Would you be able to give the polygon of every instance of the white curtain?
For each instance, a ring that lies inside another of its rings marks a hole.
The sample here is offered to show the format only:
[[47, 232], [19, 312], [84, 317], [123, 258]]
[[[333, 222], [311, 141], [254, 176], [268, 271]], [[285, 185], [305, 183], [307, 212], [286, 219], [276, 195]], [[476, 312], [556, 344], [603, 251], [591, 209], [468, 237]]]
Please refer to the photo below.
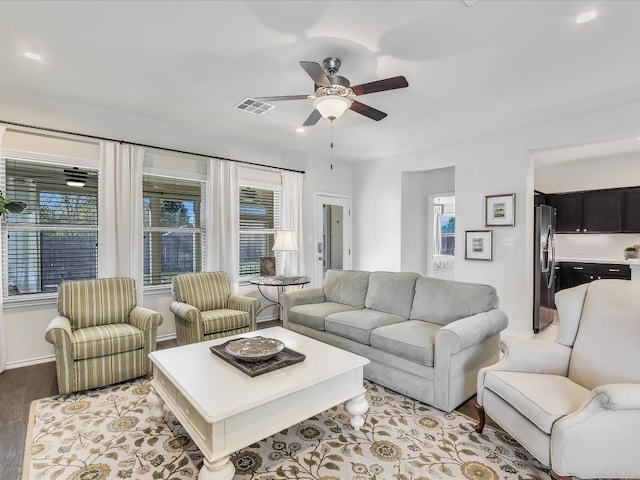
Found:
[[239, 197], [238, 162], [215, 159], [211, 159], [208, 170], [206, 201], [206, 271], [225, 271], [228, 276], [232, 293], [237, 293], [239, 288]]
[[142, 307], [143, 301], [143, 210], [142, 177], [144, 158], [144, 148], [110, 141], [100, 141], [99, 207], [98, 262], [98, 277], [126, 276], [135, 279], [137, 290], [137, 304]]
[[304, 275], [304, 243], [302, 213], [303, 174], [295, 172], [285, 171], [282, 174], [282, 224], [281, 228], [285, 230], [293, 230], [297, 232], [297, 242], [300, 249], [296, 252], [282, 252], [289, 255], [286, 262], [292, 275]]
[[442, 205], [434, 205], [433, 210], [433, 216], [434, 220], [433, 229], [433, 252], [435, 256], [441, 254], [441, 223], [443, 207]]
[[[4, 280], [3, 269], [2, 252], [0, 248], [0, 374], [6, 369], [6, 345], [5, 330], [3, 310], [3, 301], [4, 291], [3, 278]], [[2, 144], [3, 138], [6, 128], [0, 125], [0, 158], [2, 151]], [[4, 235], [4, 227], [0, 222], [0, 235]], [[0, 241], [0, 247], [2, 244]]]

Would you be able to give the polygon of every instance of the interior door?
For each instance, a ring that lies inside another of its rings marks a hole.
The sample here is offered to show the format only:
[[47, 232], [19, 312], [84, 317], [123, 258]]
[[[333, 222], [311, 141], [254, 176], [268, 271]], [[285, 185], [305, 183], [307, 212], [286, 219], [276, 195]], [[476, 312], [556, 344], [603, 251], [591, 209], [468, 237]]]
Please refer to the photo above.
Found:
[[316, 194], [316, 273], [315, 278], [318, 285], [322, 283], [325, 273], [329, 269], [342, 269], [346, 270], [352, 268], [351, 255], [351, 197], [327, 194]]

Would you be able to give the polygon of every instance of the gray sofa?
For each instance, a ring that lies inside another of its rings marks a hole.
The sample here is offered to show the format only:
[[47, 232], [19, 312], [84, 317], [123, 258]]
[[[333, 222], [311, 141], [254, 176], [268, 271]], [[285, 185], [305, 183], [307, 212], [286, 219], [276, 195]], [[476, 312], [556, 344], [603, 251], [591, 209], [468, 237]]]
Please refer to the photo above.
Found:
[[280, 297], [283, 313], [283, 327], [366, 357], [371, 361], [364, 371], [365, 378], [442, 410], [449, 412], [473, 395], [476, 391], [478, 369], [498, 361], [500, 333], [507, 325], [507, 317], [498, 307], [498, 299], [495, 288], [487, 285], [465, 283], [420, 276], [416, 273], [376, 272], [329, 270], [326, 274], [323, 287], [285, 292]]

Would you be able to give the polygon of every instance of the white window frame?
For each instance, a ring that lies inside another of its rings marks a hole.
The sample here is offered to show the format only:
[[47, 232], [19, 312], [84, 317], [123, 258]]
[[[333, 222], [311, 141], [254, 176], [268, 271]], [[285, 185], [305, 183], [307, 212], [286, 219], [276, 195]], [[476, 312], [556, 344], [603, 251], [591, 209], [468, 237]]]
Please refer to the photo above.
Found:
[[[244, 181], [240, 178], [238, 191], [239, 205], [240, 208], [240, 193], [243, 188], [253, 188], [273, 191], [277, 198], [277, 210], [274, 209], [274, 214], [276, 218], [274, 220], [274, 229], [254, 230], [242, 230], [240, 223], [240, 212], [238, 212], [239, 223], [238, 224], [239, 233], [238, 238], [238, 249], [240, 249], [240, 239], [241, 235], [266, 235], [271, 234], [275, 236], [276, 232], [281, 228], [282, 216], [282, 185], [273, 183], [252, 181]], [[260, 274], [253, 273], [244, 275], [241, 274], [240, 251], [238, 254], [238, 262], [239, 282], [242, 284], [247, 284], [249, 279]], [[277, 264], [280, 260], [280, 252], [272, 252], [276, 259]]]
[[[144, 192], [145, 177], [155, 177], [169, 179], [179, 181], [189, 181], [200, 185], [200, 213], [193, 212], [197, 216], [199, 223], [199, 227], [172, 227], [150, 226], [148, 227], [143, 225], [143, 236], [150, 234], [185, 233], [200, 234], [199, 251], [194, 251], [194, 263], [192, 272], [199, 272], [203, 271], [205, 263], [206, 241], [206, 211], [207, 207], [206, 188], [206, 183], [202, 180], [190, 177], [183, 177], [176, 175], [152, 173], [153, 172], [144, 172], [142, 177], [143, 185], [143, 201], [147, 197]], [[161, 283], [144, 284], [144, 291], [163, 290], [171, 289], [171, 282]], [[146, 260], [146, 257], [143, 261], [143, 265]], [[143, 277], [145, 276], [143, 267]], [[150, 274], [152, 279], [154, 274]]]
[[[99, 176], [98, 162], [93, 159], [82, 158], [64, 155], [47, 154], [8, 148], [3, 148], [0, 169], [0, 189], [6, 196], [5, 158], [26, 162], [45, 164], [71, 168], [76, 167], [97, 172]], [[57, 292], [35, 293], [8, 296], [9, 277], [8, 252], [8, 236], [10, 229], [7, 221], [2, 219], [0, 227], [2, 235], [2, 265], [3, 269], [2, 278], [3, 284], [2, 293], [4, 306], [8, 308], [16, 307], [27, 304], [32, 305], [48, 305], [57, 302]], [[71, 231], [71, 230], [96, 232], [96, 243], [99, 223], [94, 227], [70, 225], [53, 226], [22, 224], [12, 224], [11, 231], [42, 231], [46, 230], [53, 231], [58, 230]], [[96, 260], [97, 256], [97, 243], [96, 245]]]

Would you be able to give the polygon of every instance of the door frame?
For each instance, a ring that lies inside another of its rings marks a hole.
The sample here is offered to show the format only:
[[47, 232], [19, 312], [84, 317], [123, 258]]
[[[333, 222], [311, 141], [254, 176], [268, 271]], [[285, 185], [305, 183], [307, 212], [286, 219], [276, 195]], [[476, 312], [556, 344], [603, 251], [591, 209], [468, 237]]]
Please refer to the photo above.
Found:
[[326, 192], [315, 192], [314, 196], [315, 212], [314, 241], [313, 247], [314, 269], [314, 286], [322, 286], [324, 274], [322, 262], [319, 259], [318, 244], [322, 242], [322, 209], [325, 204], [339, 205], [347, 209], [343, 218], [343, 268], [347, 270], [352, 268], [352, 196]]
[[433, 256], [435, 253], [435, 247], [433, 239], [433, 228], [435, 219], [433, 210], [435, 198], [444, 197], [455, 197], [455, 192], [447, 192], [445, 193], [434, 193], [428, 195], [427, 204], [427, 233], [427, 253], [428, 251], [427, 260], [427, 276], [433, 276]]

